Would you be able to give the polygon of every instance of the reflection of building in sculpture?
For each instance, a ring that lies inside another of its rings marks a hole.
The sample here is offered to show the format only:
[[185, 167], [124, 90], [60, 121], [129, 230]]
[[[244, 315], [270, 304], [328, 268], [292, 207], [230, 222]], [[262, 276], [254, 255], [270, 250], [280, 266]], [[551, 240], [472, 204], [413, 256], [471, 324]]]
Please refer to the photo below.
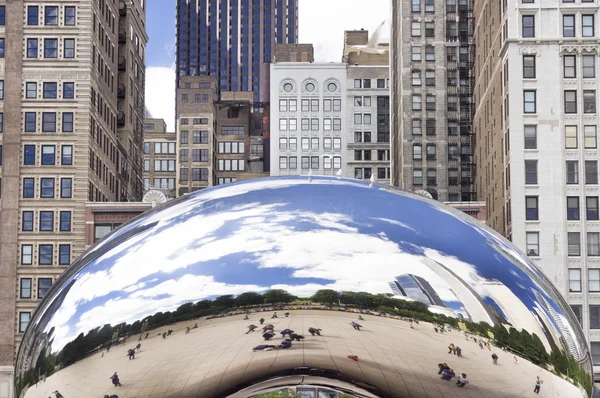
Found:
[[583, 353], [587, 350], [577, 345], [573, 329], [568, 326], [563, 317], [548, 301], [545, 297], [536, 290], [532, 289], [538, 303], [544, 311], [541, 311], [548, 315], [560, 334], [561, 340], [565, 349], [577, 360], [581, 360], [584, 356]]
[[20, 348], [26, 351], [32, 353], [23, 364], [25, 368], [31, 368], [36, 365], [32, 362], [38, 359], [43, 350], [52, 345], [54, 336], [53, 336], [55, 329], [53, 326], [48, 333], [37, 333], [34, 339], [30, 339]]
[[428, 258], [424, 258], [420, 261], [437, 275], [443, 279], [454, 293], [463, 306], [469, 318], [474, 322], [479, 322], [483, 321], [493, 326], [498, 324], [499, 322], [478, 294], [460, 277], [447, 267], [440, 263]]
[[388, 283], [392, 291], [395, 296], [404, 296], [406, 297], [407, 295], [397, 281], [393, 281]]
[[[395, 294], [403, 295], [427, 305], [445, 306], [439, 296], [431, 285], [424, 278], [411, 274], [404, 274], [396, 277], [396, 282], [390, 282], [390, 286]], [[396, 284], [396, 289], [391, 285]]]
[[524, 329], [531, 334], [535, 333], [541, 340], [548, 353], [551, 352], [551, 346], [545, 333], [537, 318], [509, 288], [501, 282], [493, 280], [482, 280], [482, 284], [486, 290], [487, 295], [500, 307], [508, 323], [520, 331]]

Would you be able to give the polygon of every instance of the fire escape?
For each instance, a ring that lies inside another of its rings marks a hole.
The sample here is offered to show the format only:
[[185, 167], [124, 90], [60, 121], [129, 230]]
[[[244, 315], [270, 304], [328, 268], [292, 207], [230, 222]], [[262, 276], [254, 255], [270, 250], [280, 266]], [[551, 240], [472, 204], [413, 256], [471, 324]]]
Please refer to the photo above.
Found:
[[474, 107], [473, 95], [475, 78], [474, 73], [475, 51], [473, 7], [474, 0], [464, 0], [459, 2], [458, 9], [459, 49], [459, 123], [460, 145], [460, 181], [461, 201], [476, 201], [475, 180], [476, 176], [475, 153], [475, 136], [473, 127]]

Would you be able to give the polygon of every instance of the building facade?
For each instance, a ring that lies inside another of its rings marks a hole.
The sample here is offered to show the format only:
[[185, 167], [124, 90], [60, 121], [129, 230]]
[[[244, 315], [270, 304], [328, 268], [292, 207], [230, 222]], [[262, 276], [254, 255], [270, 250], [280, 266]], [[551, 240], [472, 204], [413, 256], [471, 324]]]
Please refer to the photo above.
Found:
[[369, 32], [365, 30], [346, 31], [344, 37], [344, 59], [347, 64], [347, 144], [348, 148], [346, 177], [369, 180], [386, 185], [390, 184], [390, 105], [389, 72], [389, 52], [387, 46], [382, 47], [382, 53], [370, 53], [353, 50], [353, 46], [367, 45]]
[[317, 175], [347, 175], [347, 98], [346, 93], [347, 69], [344, 63], [311, 63], [291, 62], [291, 63], [272, 63], [270, 75], [271, 79], [270, 96], [271, 105], [270, 118], [270, 151], [271, 163], [270, 176], [295, 175], [306, 175], [310, 173]]
[[436, 199], [443, 201], [476, 201], [474, 181], [475, 169], [473, 152], [474, 138], [471, 127], [473, 114], [472, 103], [473, 79], [472, 66], [474, 54], [472, 0], [439, 2], [427, 0], [392, 1], [390, 58], [391, 98], [391, 184], [411, 190], [426, 190]]
[[216, 82], [216, 78], [209, 76], [185, 76], [180, 78], [176, 92], [177, 112], [176, 116], [177, 156], [176, 164], [177, 182], [177, 196], [215, 185], [216, 179], [216, 109], [215, 104], [218, 98]]
[[298, 36], [298, 7], [297, 0], [254, 0], [230, 2], [218, 0], [177, 0], [177, 48], [176, 63], [178, 86], [180, 77], [201, 75], [212, 76], [216, 78], [218, 92], [229, 91], [254, 91], [254, 101], [259, 103], [260, 77], [260, 64], [272, 62], [276, 43], [296, 43]]
[[144, 193], [151, 189], [160, 190], [166, 197], [171, 198], [176, 197], [176, 186], [177, 172], [176, 168], [177, 154], [177, 135], [173, 132], [167, 132], [166, 122], [162, 119], [144, 119], [143, 173]]
[[[141, 199], [141, 146], [136, 139], [141, 136], [141, 129], [135, 130], [132, 123], [119, 124], [119, 79], [124, 75], [119, 72], [119, 56], [122, 49], [137, 49], [134, 54], [126, 53], [127, 62], [123, 71], [128, 77], [131, 63], [137, 65], [138, 75], [133, 87], [143, 87], [144, 69], [144, 48], [146, 43], [144, 3], [139, 0], [120, 3], [88, 1], [44, 3], [22, 0], [0, 1], [0, 107], [0, 143], [3, 156], [0, 168], [2, 204], [0, 215], [0, 289], [11, 294], [3, 294], [0, 301], [0, 328], [0, 391], [11, 393], [12, 380], [6, 381], [10, 376], [16, 348], [34, 310], [54, 279], [85, 250], [85, 205], [87, 201], [120, 201]], [[141, 102], [127, 102], [134, 112], [143, 111], [143, 93]], [[128, 34], [124, 42], [118, 38], [119, 29], [125, 24]], [[140, 164], [134, 168], [136, 158]]]
[[598, 6], [596, 2], [555, 2], [548, 0], [538, 0], [510, 5], [481, 0], [475, 0], [477, 50], [475, 97], [476, 110], [474, 124], [477, 137], [476, 151], [478, 164], [477, 183], [481, 198], [487, 201], [489, 225], [509, 238], [534, 261], [565, 297], [581, 323], [590, 343], [596, 375], [600, 361], [600, 226], [598, 206], [598, 162], [600, 158], [597, 141], [598, 119], [597, 91], [598, 85]]
[[86, 222], [85, 237], [86, 249], [91, 247], [121, 225], [131, 220], [141, 214], [153, 208], [153, 203], [149, 202], [95, 202], [86, 204], [85, 218]]

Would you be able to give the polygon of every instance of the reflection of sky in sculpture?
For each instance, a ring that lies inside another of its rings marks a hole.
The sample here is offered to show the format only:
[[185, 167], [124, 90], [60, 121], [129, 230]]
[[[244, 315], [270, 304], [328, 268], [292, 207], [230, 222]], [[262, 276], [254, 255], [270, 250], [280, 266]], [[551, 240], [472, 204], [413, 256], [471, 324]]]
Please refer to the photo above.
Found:
[[[391, 194], [387, 189], [347, 180], [314, 178], [311, 183], [305, 178], [249, 181], [194, 194], [135, 220], [111, 235], [86, 255], [87, 266], [76, 274], [77, 280], [67, 295], [63, 304], [46, 328], [56, 327], [54, 352], [81, 333], [109, 322], [131, 322], [160, 311], [174, 310], [180, 304], [221, 295], [281, 288], [299, 296], [307, 296], [322, 288], [357, 292], [390, 293], [389, 282], [397, 275], [409, 272], [424, 278], [433, 286], [442, 300], [452, 302], [456, 298], [442, 278], [418, 264], [421, 258], [427, 257], [450, 268], [487, 301], [484, 287], [470, 275], [502, 281], [529, 309], [537, 305], [532, 290], [545, 294], [526, 273], [497, 252], [488, 241], [508, 250], [535, 274], [540, 274], [526, 259], [509, 246], [461, 215], [409, 194]], [[95, 259], [101, 248], [131, 230], [158, 221], [156, 226], [130, 238]], [[459, 310], [460, 302], [448, 306]]]

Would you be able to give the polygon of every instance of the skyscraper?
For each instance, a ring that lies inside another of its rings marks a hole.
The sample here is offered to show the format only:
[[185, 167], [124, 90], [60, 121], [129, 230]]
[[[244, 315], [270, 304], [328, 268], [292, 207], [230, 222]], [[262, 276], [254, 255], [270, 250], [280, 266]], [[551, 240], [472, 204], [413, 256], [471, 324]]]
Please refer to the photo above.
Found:
[[85, 249], [86, 201], [117, 201], [140, 200], [143, 194], [142, 167], [145, 60], [145, 47], [148, 39], [145, 28], [145, 0], [108, 1], [40, 2], [25, 0], [0, 0], [0, 155], [0, 167], [2, 206], [0, 213], [0, 286], [0, 320], [0, 396], [10, 395], [12, 366], [16, 348], [38, 304], [55, 280]]
[[426, 190], [436, 199], [443, 201], [475, 201], [474, 172], [472, 121], [473, 69], [474, 46], [473, 35], [473, 0], [449, 0], [445, 2], [430, 0], [413, 0], [409, 1], [392, 1], [390, 53], [391, 105], [390, 143], [391, 147], [391, 184], [411, 190]]
[[259, 102], [260, 64], [270, 63], [274, 54], [276, 44], [296, 43], [298, 36], [298, 0], [177, 0], [177, 88], [181, 76], [209, 75], [217, 78], [217, 92], [232, 91], [254, 91], [254, 101]]

